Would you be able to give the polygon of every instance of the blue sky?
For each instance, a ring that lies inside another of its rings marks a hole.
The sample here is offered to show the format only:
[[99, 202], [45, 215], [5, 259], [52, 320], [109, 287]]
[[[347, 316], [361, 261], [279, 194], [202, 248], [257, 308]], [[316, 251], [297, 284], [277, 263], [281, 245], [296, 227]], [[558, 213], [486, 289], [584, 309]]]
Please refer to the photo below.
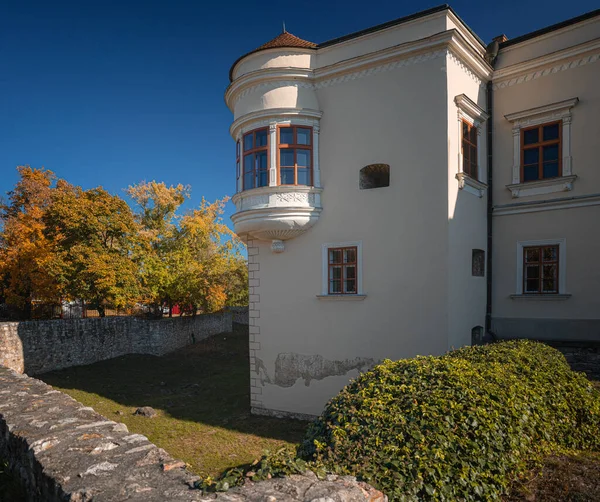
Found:
[[[210, 200], [233, 194], [235, 181], [234, 164], [234, 144], [227, 132], [232, 119], [222, 97], [228, 84], [228, 69], [235, 59], [279, 34], [284, 19], [288, 32], [317, 43], [438, 5], [436, 1], [405, 2], [374, 0], [279, 2], [206, 2], [187, 0], [39, 0], [3, 0], [0, 4], [0, 195], [11, 189], [17, 179], [15, 167], [21, 163], [53, 170], [57, 175], [85, 188], [101, 185], [116, 194], [129, 185], [145, 179], [192, 185], [191, 205], [197, 205], [203, 196]], [[450, 5], [485, 42], [502, 33], [511, 38], [596, 9], [598, 0], [478, 2], [460, 0]]]

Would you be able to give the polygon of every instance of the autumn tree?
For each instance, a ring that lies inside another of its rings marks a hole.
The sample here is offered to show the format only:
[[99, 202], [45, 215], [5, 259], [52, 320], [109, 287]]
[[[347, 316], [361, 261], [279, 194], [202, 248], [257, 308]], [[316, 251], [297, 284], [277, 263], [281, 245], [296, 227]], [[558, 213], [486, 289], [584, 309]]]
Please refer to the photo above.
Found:
[[9, 192], [7, 203], [0, 205], [0, 287], [6, 303], [20, 310], [25, 318], [31, 318], [34, 301], [58, 303], [60, 299], [59, 285], [55, 278], [52, 268], [53, 258], [56, 252], [54, 242], [47, 237], [44, 217], [52, 201], [52, 194], [55, 177], [52, 172], [43, 168], [38, 169], [27, 166], [17, 166], [20, 178], [13, 191]]

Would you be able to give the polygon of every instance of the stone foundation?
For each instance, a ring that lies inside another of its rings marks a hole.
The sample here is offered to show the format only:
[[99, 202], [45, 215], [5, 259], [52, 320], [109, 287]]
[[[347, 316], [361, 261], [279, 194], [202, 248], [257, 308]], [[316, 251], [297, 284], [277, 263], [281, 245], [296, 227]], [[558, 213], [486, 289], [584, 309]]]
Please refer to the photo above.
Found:
[[311, 473], [247, 485], [222, 494], [206, 495], [193, 487], [198, 478], [187, 471], [184, 464], [153, 444], [143, 435], [130, 433], [125, 425], [109, 420], [71, 398], [40, 381], [0, 366], [0, 459], [8, 460], [10, 472], [25, 486], [28, 502], [118, 502], [126, 500], [133, 502], [180, 502], [213, 500], [224, 502], [306, 502], [329, 501], [386, 502], [386, 497], [369, 486], [350, 477], [330, 476], [326, 481], [320, 481]]
[[154, 320], [132, 317], [116, 317], [83, 319], [13, 322], [0, 322], [0, 365], [8, 367], [16, 371], [34, 375], [78, 365], [84, 365], [128, 354], [150, 354], [160, 356], [219, 333], [233, 331], [233, 312], [225, 312], [192, 317], [185, 317]]

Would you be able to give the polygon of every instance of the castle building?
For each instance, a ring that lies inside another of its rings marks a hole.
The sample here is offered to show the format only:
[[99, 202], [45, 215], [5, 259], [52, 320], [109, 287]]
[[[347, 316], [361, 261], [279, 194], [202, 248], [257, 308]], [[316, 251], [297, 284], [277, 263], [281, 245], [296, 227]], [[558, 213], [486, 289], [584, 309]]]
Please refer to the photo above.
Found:
[[600, 132], [600, 10], [508, 41], [503, 35], [486, 45], [448, 6], [444, 5], [320, 44], [311, 43], [285, 32], [233, 63], [225, 99], [234, 116], [230, 131], [235, 141], [237, 188], [233, 221], [236, 233], [247, 243], [249, 260], [251, 391], [253, 413], [315, 415], [350, 379], [379, 361], [439, 353], [480, 341], [486, 332], [498, 338], [526, 337], [539, 339], [600, 340], [600, 161], [596, 150]]

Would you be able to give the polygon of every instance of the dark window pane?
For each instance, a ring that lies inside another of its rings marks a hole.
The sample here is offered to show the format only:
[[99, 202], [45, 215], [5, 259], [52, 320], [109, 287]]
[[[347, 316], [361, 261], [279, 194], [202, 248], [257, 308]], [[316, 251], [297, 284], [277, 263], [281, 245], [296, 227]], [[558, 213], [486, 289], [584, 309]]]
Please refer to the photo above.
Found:
[[264, 187], [262, 186], [268, 186], [268, 171], [260, 171], [259, 174], [258, 186]]
[[297, 171], [298, 180], [297, 183], [299, 185], [311, 185], [310, 174], [310, 169], [304, 168], [298, 168]]
[[547, 247], [543, 248], [543, 260], [546, 261], [556, 261], [557, 257], [557, 248], [555, 247]]
[[470, 134], [469, 139], [470, 137], [470, 142], [474, 144], [475, 145], [477, 145], [477, 128], [473, 126], [470, 129]]
[[264, 152], [260, 152], [256, 154], [257, 156], [257, 167], [261, 169], [266, 169], [268, 168], [267, 157], [267, 153], [266, 151]]
[[352, 266], [347, 266], [345, 270], [345, 278], [348, 279], [355, 279], [356, 277], [356, 268], [353, 264]]
[[252, 133], [244, 136], [244, 151], [246, 151], [252, 149], [254, 144], [253, 141], [253, 135]]
[[543, 140], [546, 141], [554, 140], [559, 138], [559, 123], [543, 127]]
[[535, 164], [539, 163], [539, 149], [537, 148], [531, 148], [533, 149], [528, 149], [524, 150], [524, 165]]
[[240, 144], [239, 140], [236, 144], [236, 157], [239, 157], [240, 153]]
[[311, 150], [297, 149], [296, 152], [296, 161], [298, 166], [301, 167], [310, 167], [311, 163]]
[[296, 129], [297, 139], [297, 144], [302, 145], [310, 145], [311, 143], [311, 130], [307, 128], [298, 128]]
[[244, 179], [244, 190], [254, 188], [254, 176], [252, 172], [245, 174]]
[[469, 175], [470, 175], [470, 163], [468, 157], [468, 149], [467, 152], [467, 156], [463, 156], [463, 172]]
[[240, 162], [236, 162], [236, 177], [239, 178], [240, 176]]
[[347, 263], [351, 263], [356, 262], [356, 251], [353, 247], [352, 249], [346, 249], [344, 252], [344, 262]]
[[558, 161], [553, 161], [555, 162], [548, 162], [543, 164], [543, 177], [545, 178], [549, 178], [558, 177], [559, 175], [559, 170]]
[[471, 146], [470, 149], [470, 159], [471, 163], [477, 163], [477, 149], [475, 146]]
[[541, 290], [545, 293], [556, 293], [557, 291], [557, 281], [554, 279], [545, 279], [542, 281], [543, 285], [543, 290]]
[[525, 251], [525, 258], [526, 262], [530, 263], [531, 262], [539, 262], [540, 259], [539, 248], [526, 248]]
[[556, 145], [552, 145], [543, 147], [543, 162], [559, 160], [558, 159], [559, 151], [559, 147], [557, 143]]
[[544, 265], [543, 268], [543, 279], [556, 279], [557, 267], [556, 265]]
[[349, 280], [345, 281], [345, 293], [356, 293], [356, 282], [353, 278], [352, 280]]
[[539, 176], [538, 166], [539, 165], [535, 164], [530, 166], [525, 166], [523, 171], [524, 173], [524, 180], [522, 181], [532, 181], [537, 180]]
[[294, 168], [281, 168], [280, 171], [281, 184], [284, 185], [288, 184], [287, 185], [291, 184], [292, 186], [295, 182], [294, 177]]
[[537, 128], [523, 131], [524, 144], [526, 145], [530, 144], [534, 144], [538, 142], [539, 136], [539, 130], [540, 129]]
[[281, 149], [280, 152], [280, 166], [294, 166], [294, 150], [292, 149]]
[[472, 162], [470, 168], [470, 175], [472, 178], [477, 180], [478, 178], [478, 167], [476, 162]]
[[266, 130], [260, 130], [255, 133], [256, 135], [256, 145], [254, 146], [258, 147], [267, 146], [268, 135], [268, 131]]
[[244, 171], [245, 173], [249, 173], [253, 172], [254, 168], [254, 154], [252, 154], [244, 156]]
[[330, 281], [330, 283], [329, 292], [335, 294], [340, 294], [342, 293], [341, 286], [341, 280], [336, 280], [338, 281]]
[[341, 263], [342, 261], [342, 253], [341, 249], [330, 249], [329, 252], [329, 263]]
[[532, 293], [539, 292], [539, 280], [537, 279], [529, 279], [527, 280], [526, 281], [525, 288], [525, 292], [528, 293]]
[[469, 126], [466, 122], [462, 122], [462, 133], [463, 139], [468, 139], [469, 137]]
[[331, 273], [330, 278], [336, 280], [341, 279], [342, 277], [342, 267], [340, 266], [334, 266], [332, 267], [331, 268]]
[[280, 143], [283, 144], [293, 144], [293, 129], [290, 127], [286, 127], [284, 128], [280, 128]]
[[527, 265], [526, 268], [526, 279], [538, 279], [539, 277], [540, 269], [539, 265]]

